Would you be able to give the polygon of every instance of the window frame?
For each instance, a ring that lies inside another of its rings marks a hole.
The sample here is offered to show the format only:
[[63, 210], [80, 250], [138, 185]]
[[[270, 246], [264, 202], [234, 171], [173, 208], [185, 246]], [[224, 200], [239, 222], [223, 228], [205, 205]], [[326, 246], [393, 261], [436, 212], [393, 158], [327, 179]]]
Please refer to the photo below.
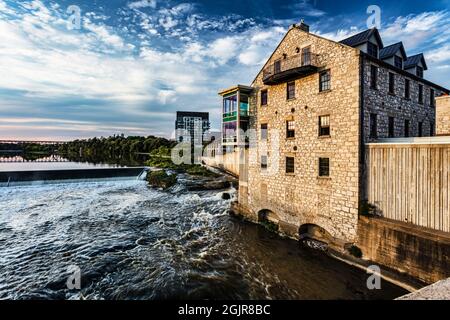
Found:
[[[394, 57], [394, 66], [400, 69], [403, 69], [403, 59], [400, 57], [396, 55]], [[399, 66], [398, 63], [398, 62], [400, 62]]]
[[[331, 90], [331, 73], [330, 69], [326, 70], [325, 70], [319, 73], [319, 92], [326, 92]], [[323, 81], [323, 76], [327, 76], [328, 77], [324, 80]]]
[[378, 67], [372, 64], [371, 66], [370, 75], [370, 88], [376, 90], [378, 89]]
[[[378, 59], [379, 55], [379, 46], [369, 41], [368, 43], [367, 41], [367, 54]], [[375, 54], [375, 55], [373, 54], [374, 52]]]
[[418, 103], [420, 104], [424, 104], [423, 94], [424, 90], [424, 88], [422, 84], [419, 84], [418, 91]]
[[395, 138], [395, 117], [391, 116], [389, 116], [388, 121], [388, 137], [391, 138]]
[[[290, 156], [286, 156], [285, 159], [285, 173], [288, 174], [295, 174], [295, 157]], [[291, 165], [288, 166], [289, 163], [290, 165], [290, 161], [292, 161]]]
[[[261, 129], [260, 136], [260, 140], [265, 141], [269, 140], [268, 139], [268, 124], [266, 123], [261, 123], [260, 126], [260, 131]], [[263, 127], [264, 126], [267, 128], [263, 129]], [[264, 133], [266, 134], [263, 134]]]
[[429, 99], [430, 107], [434, 107], [435, 105], [435, 90], [432, 88], [430, 88], [430, 94]]
[[391, 72], [389, 72], [388, 79], [389, 84], [388, 89], [389, 94], [394, 95], [395, 95], [395, 73]]
[[410, 99], [411, 93], [410, 95], [411, 81], [409, 79], [405, 79], [405, 90], [404, 95], [405, 99], [410, 100]]
[[377, 139], [378, 137], [378, 115], [375, 113], [370, 113], [369, 118], [369, 139]]
[[[325, 115], [320, 115], [318, 118], [318, 133], [319, 137], [327, 137], [331, 136], [331, 118], [329, 114]], [[322, 125], [322, 118], [328, 118], [328, 125]], [[323, 130], [327, 130], [325, 129], [329, 130], [327, 132], [323, 132]]]
[[[260, 168], [263, 170], [267, 170], [268, 166], [268, 156], [266, 153], [265, 155], [261, 155], [260, 158]], [[264, 164], [263, 158], [265, 158], [265, 162]]]
[[[318, 177], [323, 178], [328, 178], [331, 176], [330, 163], [330, 158], [328, 157], [319, 157], [318, 162]], [[326, 161], [326, 163], [323, 163], [323, 161]], [[323, 170], [325, 169], [326, 171], [324, 172]]]
[[417, 66], [416, 67], [416, 76], [420, 77], [418, 78], [423, 78], [424, 74], [424, 72], [423, 67]]
[[[286, 120], [286, 138], [289, 139], [294, 139], [295, 137], [295, 121], [293, 120]], [[290, 126], [291, 124], [292, 126]], [[293, 130], [292, 128], [293, 127]]]
[[[291, 100], [296, 98], [296, 90], [295, 81], [290, 81], [286, 83], [286, 98], [287, 100]], [[293, 96], [290, 95], [293, 94]]]
[[[265, 90], [261, 90], [261, 97], [260, 95], [261, 102], [261, 106], [267, 106], [268, 104], [268, 89], [263, 89]], [[265, 97], [265, 99], [263, 99], [263, 94]]]

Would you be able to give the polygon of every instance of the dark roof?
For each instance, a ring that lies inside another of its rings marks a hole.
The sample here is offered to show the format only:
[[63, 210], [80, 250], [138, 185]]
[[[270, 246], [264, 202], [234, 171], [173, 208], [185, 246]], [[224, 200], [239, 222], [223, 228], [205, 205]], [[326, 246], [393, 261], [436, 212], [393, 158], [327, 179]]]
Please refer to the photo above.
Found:
[[201, 112], [183, 111], [177, 111], [177, 118], [182, 117], [200, 117], [205, 120], [209, 120], [209, 113], [207, 112]]
[[398, 42], [398, 43], [393, 44], [383, 48], [383, 49], [380, 50], [379, 55], [380, 59], [385, 59], [389, 58], [393, 56], [400, 50], [404, 60], [408, 59], [402, 42]]
[[380, 46], [380, 48], [383, 48], [383, 44], [381, 38], [377, 29], [376, 28], [372, 28], [364, 31], [348, 38], [341, 41], [340, 42], [340, 43], [353, 47], [355, 47], [366, 42], [370, 39], [372, 35], [375, 35]]
[[404, 69], [408, 69], [417, 66], [419, 62], [421, 62], [424, 70], [427, 70], [427, 67], [424, 56], [422, 53], [416, 55], [408, 57], [406, 61], [404, 63]]

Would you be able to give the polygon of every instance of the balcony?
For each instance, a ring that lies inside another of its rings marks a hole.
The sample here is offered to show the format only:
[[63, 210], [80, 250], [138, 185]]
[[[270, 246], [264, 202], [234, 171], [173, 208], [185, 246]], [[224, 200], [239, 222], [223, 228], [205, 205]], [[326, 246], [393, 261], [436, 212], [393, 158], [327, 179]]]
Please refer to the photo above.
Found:
[[265, 85], [275, 85], [292, 80], [304, 77], [317, 72], [318, 68], [318, 55], [308, 52], [289, 57], [285, 59], [281, 59], [277, 61], [263, 70], [263, 81]]

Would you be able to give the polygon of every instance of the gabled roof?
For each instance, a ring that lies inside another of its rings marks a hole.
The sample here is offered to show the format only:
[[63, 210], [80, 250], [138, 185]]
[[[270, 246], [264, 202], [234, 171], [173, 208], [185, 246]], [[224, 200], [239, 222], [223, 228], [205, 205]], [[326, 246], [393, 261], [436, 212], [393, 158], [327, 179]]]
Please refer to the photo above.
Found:
[[427, 70], [427, 67], [424, 56], [422, 53], [416, 55], [408, 57], [406, 61], [404, 63], [404, 70], [417, 66], [419, 62], [421, 62], [424, 70]]
[[398, 43], [393, 44], [383, 48], [383, 49], [380, 50], [379, 55], [380, 59], [386, 59], [392, 57], [399, 51], [400, 51], [404, 60], [408, 59], [407, 58], [406, 52], [405, 50], [402, 42], [398, 42]]
[[376, 38], [379, 44], [380, 48], [383, 48], [383, 45], [381, 37], [377, 29], [378, 28], [372, 28], [364, 31], [348, 38], [341, 41], [340, 42], [340, 43], [353, 47], [355, 47], [369, 41], [373, 34]]

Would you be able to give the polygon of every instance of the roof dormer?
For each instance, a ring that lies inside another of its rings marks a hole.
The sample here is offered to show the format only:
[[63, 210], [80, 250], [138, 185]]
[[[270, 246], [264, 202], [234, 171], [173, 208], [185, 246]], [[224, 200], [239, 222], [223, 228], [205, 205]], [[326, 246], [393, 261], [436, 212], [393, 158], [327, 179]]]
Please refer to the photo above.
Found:
[[404, 70], [409, 72], [421, 78], [423, 78], [423, 72], [428, 69], [425, 60], [424, 55], [421, 53], [416, 55], [408, 57], [407, 59], [404, 63]]
[[348, 38], [339, 42], [352, 47], [357, 48], [366, 53], [376, 58], [379, 58], [379, 53], [382, 48], [383, 50], [383, 43], [380, 34], [376, 28], [372, 28], [367, 30]]
[[406, 51], [405, 50], [402, 42], [398, 42], [398, 43], [393, 44], [383, 48], [380, 52], [379, 55], [379, 59], [396, 67], [399, 69], [403, 69], [403, 65], [404, 63], [407, 59]]

